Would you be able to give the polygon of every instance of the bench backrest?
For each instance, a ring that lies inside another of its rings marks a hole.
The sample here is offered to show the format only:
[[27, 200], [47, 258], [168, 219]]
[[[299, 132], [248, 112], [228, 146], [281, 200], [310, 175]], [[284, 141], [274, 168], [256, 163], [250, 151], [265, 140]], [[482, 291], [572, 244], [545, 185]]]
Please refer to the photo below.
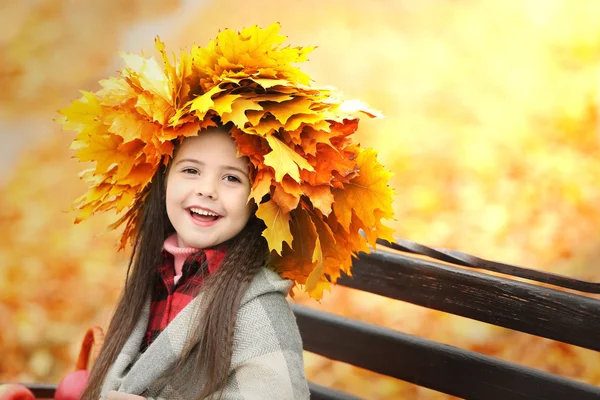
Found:
[[[408, 255], [379, 250], [371, 254], [363, 254], [353, 263], [353, 277], [342, 277], [338, 284], [426, 307], [594, 350], [600, 351], [600, 301], [559, 289], [488, 274], [452, 265], [419, 259]], [[470, 399], [600, 399], [600, 391], [598, 387], [478, 353], [294, 304], [305, 347], [308, 351], [458, 397]], [[534, 279], [552, 282], [566, 280], [569, 287], [580, 285], [593, 293], [600, 289], [599, 285], [508, 265], [520, 275], [532, 275]], [[317, 386], [312, 399], [344, 399], [343, 393], [321, 393]]]

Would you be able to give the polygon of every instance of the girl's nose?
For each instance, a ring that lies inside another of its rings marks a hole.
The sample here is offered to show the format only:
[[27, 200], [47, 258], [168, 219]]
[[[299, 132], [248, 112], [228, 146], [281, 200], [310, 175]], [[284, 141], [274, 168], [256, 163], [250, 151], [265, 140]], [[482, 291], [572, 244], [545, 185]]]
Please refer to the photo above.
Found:
[[197, 186], [196, 190], [196, 194], [203, 197], [207, 197], [213, 199], [217, 199], [218, 197], [217, 183], [214, 178], [206, 177], [203, 179], [201, 179]]

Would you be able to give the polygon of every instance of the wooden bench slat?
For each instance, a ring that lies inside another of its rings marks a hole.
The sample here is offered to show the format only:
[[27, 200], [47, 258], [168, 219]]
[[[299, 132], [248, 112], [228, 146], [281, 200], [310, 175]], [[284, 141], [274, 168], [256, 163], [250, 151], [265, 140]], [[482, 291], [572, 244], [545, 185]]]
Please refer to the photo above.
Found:
[[600, 294], [600, 282], [596, 282], [579, 279], [546, 271], [522, 267], [517, 265], [488, 260], [471, 255], [460, 251], [440, 248], [434, 248], [415, 242], [405, 239], [399, 238], [392, 242], [381, 239], [377, 239], [377, 244], [392, 249], [419, 255], [423, 255], [433, 259], [438, 260], [455, 265], [465, 266], [465, 267], [496, 272], [515, 277], [520, 277], [532, 281], [545, 283], [563, 288], [567, 288], [578, 291], [588, 293]]
[[353, 395], [316, 384], [312, 382], [309, 382], [310, 396], [311, 400], [362, 400], [362, 399]]
[[555, 289], [536, 285], [434, 262], [426, 261], [389, 252], [379, 251], [368, 255], [361, 253], [359, 259], [353, 259], [353, 277], [342, 276], [337, 282], [342, 285], [395, 299], [512, 329], [594, 350], [600, 351], [600, 342], [597, 338], [600, 331], [600, 301], [592, 298]]
[[503, 400], [507, 399], [516, 400], [538, 398], [550, 400], [563, 400], [569, 398], [576, 398], [580, 400], [600, 399], [600, 387], [594, 386], [488, 356], [425, 339], [332, 314], [292, 304], [295, 313], [306, 350], [340, 361], [442, 392], [463, 398], [476, 399]]

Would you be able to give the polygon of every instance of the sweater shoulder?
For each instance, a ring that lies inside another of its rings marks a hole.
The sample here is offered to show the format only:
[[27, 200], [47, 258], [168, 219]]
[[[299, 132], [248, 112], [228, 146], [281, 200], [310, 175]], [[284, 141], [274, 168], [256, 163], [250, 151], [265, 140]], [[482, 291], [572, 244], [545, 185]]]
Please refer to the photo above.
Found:
[[279, 293], [285, 297], [288, 295], [293, 283], [291, 280], [281, 278], [281, 276], [275, 272], [263, 266], [256, 274], [252, 280], [242, 300], [241, 305], [245, 304], [255, 298], [268, 293]]

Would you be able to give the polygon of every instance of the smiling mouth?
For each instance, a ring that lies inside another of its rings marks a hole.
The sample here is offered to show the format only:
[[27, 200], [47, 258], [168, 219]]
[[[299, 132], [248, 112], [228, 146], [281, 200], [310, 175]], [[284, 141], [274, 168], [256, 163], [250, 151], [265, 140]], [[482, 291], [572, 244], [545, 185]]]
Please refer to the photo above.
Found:
[[193, 220], [203, 223], [208, 223], [217, 221], [221, 216], [221, 215], [208, 211], [196, 208], [192, 208], [187, 210]]

